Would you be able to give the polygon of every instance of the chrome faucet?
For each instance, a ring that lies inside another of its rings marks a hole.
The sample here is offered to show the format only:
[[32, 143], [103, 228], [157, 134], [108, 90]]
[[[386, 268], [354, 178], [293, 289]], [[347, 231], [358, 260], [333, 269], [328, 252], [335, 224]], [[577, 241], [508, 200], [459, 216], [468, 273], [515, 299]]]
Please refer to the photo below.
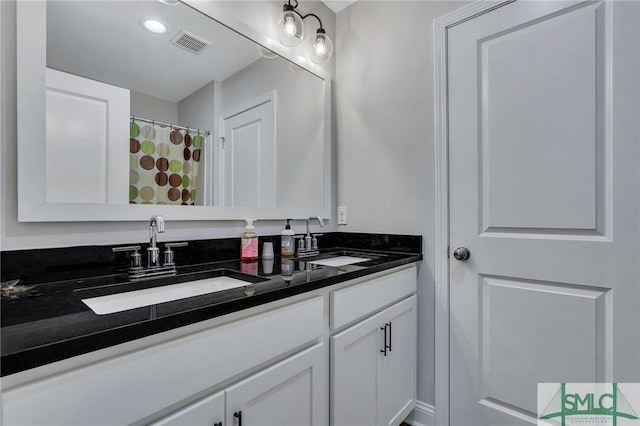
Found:
[[165, 243], [164, 262], [160, 261], [160, 250], [157, 245], [157, 233], [165, 233], [165, 221], [161, 215], [153, 215], [149, 222], [149, 235], [150, 241], [147, 250], [147, 263], [146, 267], [142, 265], [142, 257], [137, 250], [142, 249], [140, 245], [117, 247], [112, 248], [113, 252], [133, 252], [130, 256], [129, 278], [133, 280], [141, 279], [158, 276], [173, 275], [177, 273], [177, 269], [172, 248], [188, 246], [188, 242], [181, 242]]
[[149, 225], [150, 245], [147, 250], [148, 258], [148, 262], [147, 264], [149, 268], [154, 268], [160, 266], [160, 254], [159, 249], [157, 246], [157, 233], [164, 233], [165, 231], [164, 218], [160, 215], [155, 215], [151, 217]]
[[311, 236], [310, 231], [310, 224], [313, 219], [317, 219], [320, 225], [320, 227], [324, 227], [324, 222], [322, 218], [318, 216], [312, 217], [314, 216], [310, 217], [306, 220], [306, 233], [307, 237], [310, 237]]
[[319, 251], [317, 237], [323, 234], [311, 234], [310, 229], [310, 224], [313, 219], [317, 219], [320, 225], [320, 227], [324, 227], [324, 221], [321, 217], [317, 216], [311, 216], [306, 221], [306, 234], [304, 239], [300, 239], [297, 249], [299, 257], [310, 256], [319, 254]]

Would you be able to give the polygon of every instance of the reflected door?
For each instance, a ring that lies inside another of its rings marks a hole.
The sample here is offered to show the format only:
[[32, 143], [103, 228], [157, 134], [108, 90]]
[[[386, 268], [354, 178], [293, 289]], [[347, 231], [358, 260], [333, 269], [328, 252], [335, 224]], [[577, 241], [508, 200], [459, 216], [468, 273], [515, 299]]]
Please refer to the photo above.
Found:
[[276, 207], [275, 172], [275, 152], [273, 100], [269, 99], [246, 107], [239, 112], [223, 116], [223, 128], [224, 140], [222, 146], [221, 184], [222, 206], [235, 207], [267, 208]]
[[75, 203], [101, 203], [128, 204], [129, 184], [129, 147], [128, 136], [130, 95], [129, 90], [48, 68], [46, 72], [46, 106], [47, 110], [46, 125], [46, 202]]
[[[448, 30], [450, 205], [450, 425], [526, 425], [536, 423], [538, 382], [640, 382], [640, 302], [638, 204], [638, 4], [633, 2], [511, 2]], [[468, 247], [471, 256], [466, 260], [454, 259], [455, 248]]]

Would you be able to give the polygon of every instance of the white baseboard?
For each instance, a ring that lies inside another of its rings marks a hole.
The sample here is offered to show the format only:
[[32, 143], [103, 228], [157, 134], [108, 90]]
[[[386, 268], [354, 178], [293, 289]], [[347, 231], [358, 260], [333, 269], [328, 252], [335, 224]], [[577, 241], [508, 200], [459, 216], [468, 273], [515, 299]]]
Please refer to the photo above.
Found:
[[435, 426], [435, 407], [431, 405], [424, 402], [418, 400], [414, 409], [407, 419], [405, 421], [413, 426]]

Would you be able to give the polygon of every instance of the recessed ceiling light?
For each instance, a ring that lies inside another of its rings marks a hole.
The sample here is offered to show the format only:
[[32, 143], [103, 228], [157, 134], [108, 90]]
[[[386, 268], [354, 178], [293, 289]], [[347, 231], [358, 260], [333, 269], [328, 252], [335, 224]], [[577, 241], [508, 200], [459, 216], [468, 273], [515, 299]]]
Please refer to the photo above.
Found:
[[167, 29], [166, 25], [159, 21], [155, 19], [146, 19], [141, 22], [141, 23], [144, 29], [145, 29], [153, 33], [160, 34], [164, 34], [167, 30]]
[[176, 6], [180, 4], [180, 1], [178, 0], [157, 0], [160, 2], [168, 6]]

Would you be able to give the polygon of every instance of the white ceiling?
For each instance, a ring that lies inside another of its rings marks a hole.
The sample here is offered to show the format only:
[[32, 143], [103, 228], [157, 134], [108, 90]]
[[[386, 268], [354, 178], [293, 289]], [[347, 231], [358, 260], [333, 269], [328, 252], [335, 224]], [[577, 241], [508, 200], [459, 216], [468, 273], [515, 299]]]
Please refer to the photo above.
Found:
[[[136, 91], [170, 101], [177, 102], [213, 80], [223, 80], [260, 58], [260, 46], [183, 4], [173, 7], [154, 1], [54, 1], [47, 3], [47, 65], [53, 68]], [[197, 55], [169, 43], [181, 29], [185, 30], [213, 43]], [[142, 29], [140, 19], [152, 17], [165, 23], [169, 30], [164, 34], [154, 34]]]
[[323, 4], [324, 2], [330, 9], [334, 11], [334, 13], [337, 13], [345, 8], [349, 6], [357, 0], [323, 0]]

